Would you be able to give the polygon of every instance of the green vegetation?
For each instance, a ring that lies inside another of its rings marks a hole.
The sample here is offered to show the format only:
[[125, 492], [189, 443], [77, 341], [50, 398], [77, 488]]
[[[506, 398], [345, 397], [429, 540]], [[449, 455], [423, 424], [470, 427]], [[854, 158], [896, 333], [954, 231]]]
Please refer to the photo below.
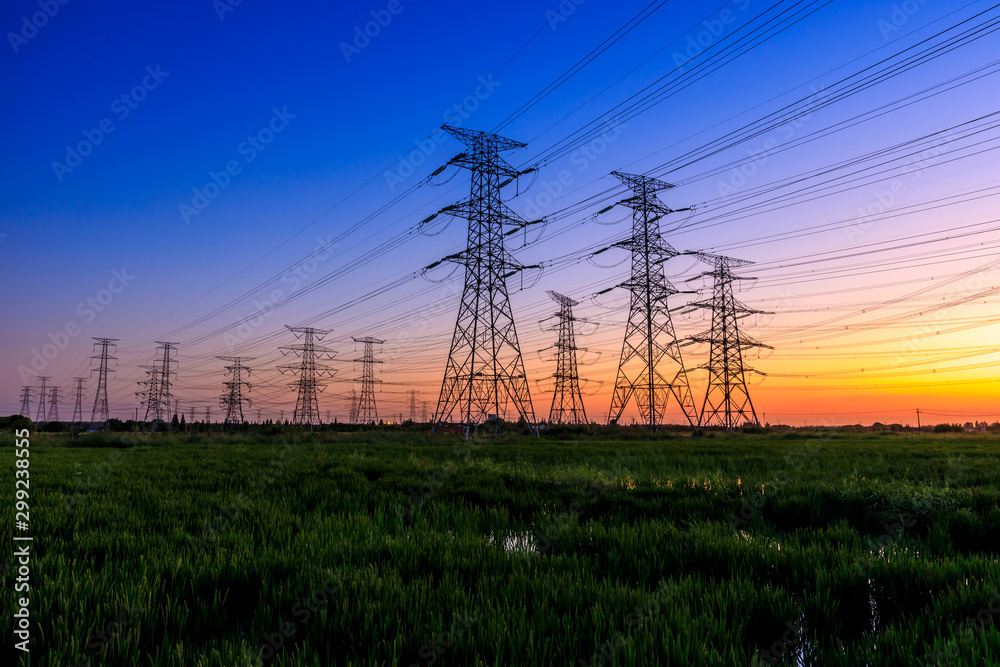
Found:
[[[649, 437], [630, 432], [616, 439], [556, 430], [541, 438], [514, 436], [473, 439], [388, 429], [309, 435], [129, 434], [32, 434], [33, 634], [31, 665], [376, 665], [988, 665], [1000, 657], [1000, 439], [990, 434], [803, 433]], [[12, 604], [4, 604], [3, 651], [11, 655]], [[13, 596], [10, 560], [3, 562], [4, 588]], [[6, 498], [14, 495], [11, 473], [4, 480]]]

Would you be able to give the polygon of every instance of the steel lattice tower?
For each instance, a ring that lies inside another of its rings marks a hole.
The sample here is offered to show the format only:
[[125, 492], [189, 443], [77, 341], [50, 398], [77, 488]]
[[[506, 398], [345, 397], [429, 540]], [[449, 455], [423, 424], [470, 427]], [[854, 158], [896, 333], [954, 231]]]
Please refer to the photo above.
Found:
[[422, 400], [422, 423], [428, 423], [428, 404], [426, 400]]
[[60, 387], [56, 386], [50, 387], [50, 402], [48, 415], [48, 419], [54, 422], [59, 421], [58, 402]]
[[356, 419], [359, 424], [379, 423], [374, 393], [374, 385], [379, 382], [374, 377], [374, 364], [380, 364], [384, 362], [374, 359], [373, 346], [384, 344], [383, 340], [367, 337], [362, 338], [352, 338], [355, 342], [364, 344], [363, 358], [353, 360], [362, 364], [361, 393], [358, 403]]
[[243, 387], [249, 392], [251, 388], [251, 384], [243, 379], [243, 373], [250, 375], [252, 371], [243, 364], [255, 358], [235, 356], [218, 356], [217, 358], [224, 361], [232, 362], [232, 366], [226, 366], [225, 370], [232, 376], [231, 380], [224, 382], [226, 389], [220, 398], [220, 407], [225, 408], [226, 412], [223, 424], [224, 426], [232, 423], [243, 424], [244, 420], [243, 411], [243, 405], [247, 404], [248, 409], [252, 404], [251, 398], [243, 396]]
[[356, 390], [352, 389], [352, 392], [349, 415], [349, 423], [358, 423], [358, 400]]
[[144, 369], [148, 379], [144, 381], [138, 381], [137, 384], [141, 387], [146, 387], [143, 390], [136, 392], [136, 396], [140, 398], [140, 404], [146, 408], [144, 416], [144, 421], [150, 421], [151, 414], [153, 419], [162, 419], [162, 411], [159, 400], [159, 392], [161, 384], [159, 376], [160, 372], [160, 367], [155, 365], [139, 365]]
[[317, 346], [317, 341], [321, 341], [330, 331], [306, 327], [294, 328], [286, 325], [287, 329], [297, 338], [301, 338], [303, 343], [279, 348], [283, 355], [292, 354], [300, 358], [299, 364], [281, 366], [277, 367], [282, 373], [289, 372], [298, 375], [298, 379], [288, 386], [298, 390], [296, 406], [293, 416], [293, 424], [313, 426], [320, 423], [317, 393], [325, 389], [326, 385], [320, 381], [322, 377], [332, 377], [335, 372], [320, 360], [332, 360], [335, 352], [323, 346]]
[[108, 338], [100, 338], [94, 337], [95, 345], [100, 345], [100, 353], [90, 358], [99, 360], [98, 376], [98, 385], [95, 395], [91, 418], [91, 427], [96, 428], [102, 423], [106, 429], [109, 425], [110, 416], [108, 402], [107, 385], [109, 370], [109, 361], [116, 361], [116, 357], [110, 355], [110, 348], [114, 347], [118, 339]]
[[159, 387], [158, 404], [160, 415], [156, 417], [165, 421], [169, 421], [171, 405], [173, 398], [171, 391], [171, 384], [170, 377], [173, 372], [172, 365], [176, 363], [176, 359], [173, 359], [171, 353], [176, 350], [177, 343], [169, 342], [155, 341], [162, 351], [161, 360], [161, 364], [159, 372]]
[[651, 431], [664, 422], [669, 397], [673, 395], [691, 426], [697, 424], [697, 412], [667, 302], [668, 297], [680, 292], [666, 279], [662, 265], [667, 260], [680, 254], [660, 235], [659, 218], [675, 211], [660, 202], [654, 193], [674, 186], [654, 178], [617, 172], [612, 173], [633, 191], [633, 196], [618, 203], [633, 210], [632, 236], [611, 246], [630, 250], [632, 254], [631, 278], [618, 286], [630, 290], [630, 309], [609, 416], [610, 423], [617, 423], [633, 395], [642, 419]]
[[416, 395], [416, 391], [411, 389], [410, 394], [409, 421], [413, 422], [415, 423], [417, 418]]
[[23, 416], [30, 419], [30, 402], [32, 393], [34, 389], [32, 386], [24, 385], [26, 386], [22, 386], [20, 401], [21, 399], [21, 403], [19, 413]]
[[512, 179], [521, 173], [501, 158], [500, 152], [525, 147], [522, 143], [484, 132], [466, 130], [445, 125], [443, 129], [467, 145], [467, 151], [450, 161], [471, 171], [471, 193], [469, 199], [445, 208], [444, 212], [468, 220], [467, 250], [446, 259], [466, 266], [464, 288], [434, 421], [438, 423], [452, 420], [455, 415], [466, 427], [466, 434], [494, 415], [506, 420], [508, 403], [512, 403], [516, 414], [534, 428], [535, 419], [505, 279], [527, 267], [518, 264], [503, 248], [504, 225], [520, 228], [528, 224], [502, 203], [500, 196], [501, 178]]
[[48, 393], [47, 381], [51, 379], [51, 376], [40, 376], [37, 378], [40, 382], [39, 395], [39, 401], [35, 419], [35, 423], [43, 423], [47, 421], [46, 408], [45, 404]]
[[559, 306], [559, 311], [554, 315], [560, 320], [552, 329], [558, 332], [558, 340], [555, 344], [557, 355], [557, 370], [553, 377], [555, 381], [554, 394], [548, 421], [552, 424], [588, 425], [581, 393], [576, 351], [582, 349], [575, 345], [576, 323], [586, 321], [574, 317], [572, 310], [579, 302], [553, 291], [546, 292]]
[[75, 401], [73, 415], [71, 423], [75, 426], [82, 423], [83, 409], [82, 405], [84, 385], [86, 378], [82, 377], [75, 377], [76, 382]]
[[752, 262], [723, 256], [697, 252], [692, 253], [714, 266], [713, 270], [696, 277], [711, 277], [715, 280], [711, 299], [694, 302], [690, 306], [712, 310], [712, 322], [710, 331], [690, 337], [692, 342], [710, 343], [709, 361], [701, 367], [709, 371], [709, 381], [698, 425], [719, 425], [730, 431], [745, 424], [760, 426], [746, 384], [746, 375], [750, 372], [761, 374], [743, 363], [743, 351], [750, 348], [771, 348], [740, 331], [739, 320], [753, 314], [766, 314], [766, 311], [750, 309], [735, 298], [732, 284], [738, 280], [753, 280], [754, 278], [734, 276], [731, 268], [751, 265]]

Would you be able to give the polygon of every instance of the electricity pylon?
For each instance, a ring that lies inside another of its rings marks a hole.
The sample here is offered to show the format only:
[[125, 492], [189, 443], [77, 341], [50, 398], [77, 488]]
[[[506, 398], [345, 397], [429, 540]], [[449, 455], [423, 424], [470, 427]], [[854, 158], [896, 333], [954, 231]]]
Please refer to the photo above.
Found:
[[34, 387], [26, 385], [22, 387], [20, 401], [21, 399], [21, 406], [20, 404], [19, 414], [30, 419], [30, 401]]
[[416, 395], [416, 391], [411, 389], [410, 394], [409, 421], [413, 422], [415, 423], [417, 418]]
[[618, 286], [630, 291], [630, 309], [609, 416], [609, 423], [617, 423], [630, 400], [634, 397], [642, 419], [652, 432], [664, 421], [669, 398], [673, 395], [690, 424], [697, 425], [697, 412], [667, 302], [668, 296], [680, 293], [666, 278], [661, 264], [680, 253], [662, 238], [658, 222], [660, 218], [675, 211], [660, 202], [654, 193], [674, 187], [660, 180], [640, 175], [612, 172], [615, 176], [632, 190], [633, 196], [617, 203], [633, 210], [632, 236], [609, 246], [630, 250], [632, 254], [631, 278]]
[[35, 423], [43, 423], [47, 421], [46, 404], [48, 393], [47, 381], [51, 379], [51, 376], [39, 376], [38, 379], [40, 381], [39, 396], [39, 401], [35, 419]]
[[709, 331], [690, 337], [690, 341], [710, 344], [709, 361], [701, 367], [709, 371], [709, 381], [698, 425], [719, 425], [730, 431], [745, 424], [760, 425], [754, 409], [746, 383], [746, 374], [750, 372], [765, 375], [743, 364], [743, 351], [752, 348], [774, 349], [741, 332], [738, 321], [752, 314], [770, 314], [763, 311], [749, 308], [735, 298], [733, 291], [733, 281], [756, 279], [732, 275], [732, 268], [752, 265], [750, 261], [706, 253], [690, 253], [715, 266], [713, 270], [692, 278], [711, 277], [715, 280], [711, 299], [694, 302], [689, 306], [712, 310], [712, 323]]
[[297, 389], [297, 400], [292, 422], [299, 426], [307, 425], [311, 428], [320, 423], [317, 393], [323, 391], [327, 385], [321, 382], [322, 377], [332, 377], [335, 371], [321, 361], [332, 360], [335, 352], [324, 346], [317, 345], [330, 331], [309, 327], [292, 327], [284, 325], [297, 339], [302, 338], [302, 343], [278, 348], [283, 355], [291, 354], [299, 358], [299, 363], [277, 367], [281, 373], [290, 372], [298, 376], [297, 380], [289, 384], [290, 388]]
[[75, 377], [76, 382], [75, 401], [72, 422], [73, 428], [78, 428], [82, 423], [83, 409], [82, 404], [84, 385], [86, 378], [82, 377]]
[[144, 381], [136, 381], [140, 387], [145, 387], [140, 391], [136, 392], [136, 396], [140, 398], [140, 405], [145, 407], [144, 421], [150, 421], [150, 419], [162, 419], [162, 412], [159, 401], [159, 393], [161, 384], [160, 379], [160, 367], [155, 365], [139, 365], [144, 369], [148, 379]]
[[445, 125], [443, 129], [464, 143], [468, 150], [450, 161], [471, 171], [471, 192], [469, 198], [441, 211], [468, 221], [467, 250], [440, 261], [452, 261], [466, 266], [464, 287], [439, 399], [434, 418], [435, 423], [447, 422], [457, 417], [468, 435], [480, 424], [492, 418], [508, 418], [508, 404], [512, 404], [517, 417], [524, 419], [534, 431], [535, 418], [506, 285], [507, 278], [529, 267], [517, 263], [503, 247], [504, 225], [512, 226], [511, 232], [531, 224], [521, 219], [500, 200], [501, 177], [508, 181], [522, 174], [501, 158], [498, 153], [524, 147], [522, 143], [484, 132], [461, 129]]
[[422, 423], [428, 423], [428, 415], [429, 417], [428, 408], [428, 403], [425, 399], [422, 402]]
[[353, 360], [362, 364], [361, 393], [358, 403], [357, 418], [358, 423], [378, 423], [378, 417], [374, 393], [374, 386], [378, 381], [374, 377], [374, 364], [384, 362], [374, 359], [373, 346], [384, 344], [383, 340], [367, 337], [362, 338], [352, 338], [355, 342], [364, 344], [363, 358]]
[[349, 417], [349, 423], [358, 423], [358, 399], [357, 395], [356, 390], [352, 389], [352, 394], [350, 406]]
[[95, 395], [91, 418], [91, 427], [97, 429], [99, 423], [108, 429], [110, 416], [109, 411], [107, 388], [109, 369], [109, 361], [114, 361], [118, 359], [110, 354], [112, 347], [116, 347], [115, 343], [119, 339], [94, 337], [95, 345], [100, 345], [100, 353], [90, 358], [99, 360], [98, 376], [98, 385]]
[[249, 392], [251, 388], [251, 384], [243, 379], [243, 373], [250, 375], [252, 371], [243, 364], [255, 358], [235, 356], [217, 356], [224, 361], [232, 362], [232, 366], [226, 366], [225, 370], [232, 376], [231, 380], [224, 382], [226, 390], [220, 398], [220, 407], [227, 409], [223, 425], [234, 424], [244, 424], [243, 410], [244, 403], [248, 407], [252, 406], [251, 398], [243, 396], [243, 387]]
[[559, 311], [554, 315], [560, 320], [552, 329], [558, 331], [558, 340], [555, 344], [557, 361], [554, 377], [555, 383], [554, 394], [548, 420], [550, 424], [588, 425], [581, 393], [576, 351], [582, 349], [575, 345], [576, 323], [586, 321], [574, 317], [572, 310], [579, 302], [551, 290], [546, 293], [559, 305]]
[[59, 421], [58, 402], [60, 387], [56, 386], [50, 387], [50, 402], [48, 416], [49, 421], [55, 422]]

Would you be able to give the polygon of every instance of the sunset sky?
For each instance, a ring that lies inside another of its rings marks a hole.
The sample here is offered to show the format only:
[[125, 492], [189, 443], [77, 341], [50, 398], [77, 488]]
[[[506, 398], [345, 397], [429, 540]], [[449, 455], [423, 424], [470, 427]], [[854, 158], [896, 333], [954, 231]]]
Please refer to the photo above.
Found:
[[[362, 350], [351, 337], [381, 338], [379, 414], [408, 416], [410, 390], [434, 412], [455, 321], [464, 274], [452, 264], [421, 270], [466, 245], [464, 222], [440, 216], [421, 228], [419, 221], [469, 194], [469, 172], [453, 167], [430, 177], [464, 146], [438, 129], [444, 123], [494, 132], [528, 145], [505, 156], [514, 166], [540, 168], [505, 188], [508, 206], [528, 220], [545, 217], [549, 224], [507, 237], [507, 247], [523, 264], [544, 266], [507, 281], [536, 414], [544, 419], [550, 406], [552, 323], [551, 289], [579, 300], [581, 366], [588, 417], [605, 422], [627, 315], [628, 292], [597, 293], [628, 278], [627, 251], [595, 252], [630, 234], [631, 211], [621, 206], [597, 213], [629, 195], [610, 171], [652, 175], [677, 185], [660, 196], [672, 208], [694, 207], [661, 220], [664, 238], [680, 251], [702, 250], [751, 260], [737, 297], [750, 307], [774, 313], [744, 319], [744, 331], [775, 349], [749, 354], [753, 402], [762, 421], [792, 424], [915, 423], [917, 407], [924, 423], [1000, 420], [1000, 104], [1000, 10], [987, 3], [817, 1], [607, 3], [580, 1], [276, 3], [184, 0], [172, 3], [125, 3], [108, 10], [70, 1], [48, 17], [37, 2], [11, 1], [1, 8], [4, 154], [0, 195], [0, 270], [4, 287], [0, 415], [18, 412], [20, 388], [47, 374], [62, 390], [60, 415], [71, 416], [73, 377], [90, 375], [93, 336], [119, 338], [117, 370], [108, 386], [113, 417], [132, 417], [144, 365], [152, 363], [158, 339], [178, 342], [176, 394], [182, 411], [219, 416], [225, 354], [252, 356], [252, 418], [290, 418], [296, 400], [277, 347], [294, 343], [284, 325], [323, 327], [338, 372], [319, 399], [321, 416], [345, 420]], [[703, 262], [685, 254], [663, 264], [677, 289], [711, 293]], [[677, 294], [670, 303], [680, 337], [707, 329], [707, 314], [680, 308], [698, 294]], [[683, 347], [700, 406], [706, 380], [706, 345]], [[93, 405], [94, 374], [84, 400], [85, 418]]]

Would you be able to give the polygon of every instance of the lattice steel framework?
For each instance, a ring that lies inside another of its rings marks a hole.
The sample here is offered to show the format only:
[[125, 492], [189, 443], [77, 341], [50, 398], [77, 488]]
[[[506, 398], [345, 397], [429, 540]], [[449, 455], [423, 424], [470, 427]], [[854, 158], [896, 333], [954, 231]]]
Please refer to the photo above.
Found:
[[109, 367], [109, 362], [118, 360], [110, 354], [116, 346], [118, 339], [94, 337], [94, 346], [100, 346], [100, 352], [90, 358], [99, 360], [98, 375], [98, 384], [95, 395], [91, 418], [91, 428], [98, 428], [99, 424], [108, 429], [110, 419], [107, 388], [109, 372], [114, 372]]
[[501, 152], [522, 148], [525, 144], [485, 132], [467, 130], [444, 125], [443, 129], [464, 143], [468, 150], [450, 161], [471, 171], [471, 191], [469, 199], [445, 208], [444, 212], [468, 221], [467, 250], [445, 259], [465, 265], [465, 283], [434, 421], [438, 423], [456, 421], [465, 425], [467, 434], [492, 417], [506, 420], [510, 415], [507, 406], [512, 405], [514, 414], [534, 428], [535, 418], [505, 279], [528, 267], [515, 262], [504, 248], [504, 225], [513, 226], [513, 231], [528, 224], [507, 207], [500, 199], [501, 178], [512, 179], [522, 174], [499, 156]]
[[144, 421], [169, 420], [173, 399], [171, 388], [171, 375], [175, 373], [173, 369], [177, 361], [173, 356], [177, 348], [177, 343], [161, 341], [156, 341], [159, 360], [159, 366], [146, 366], [149, 379], [139, 384], [146, 389], [137, 393], [146, 409]]
[[410, 394], [409, 417], [409, 421], [416, 423], [417, 419], [417, 414], [416, 391], [411, 389]]
[[86, 377], [74, 377], [76, 384], [75, 398], [73, 415], [71, 423], [76, 427], [82, 424], [83, 410], [83, 399], [84, 385], [86, 381]]
[[298, 376], [297, 380], [289, 384], [290, 388], [297, 389], [297, 401], [293, 416], [293, 424], [311, 426], [320, 424], [320, 416], [317, 394], [325, 390], [326, 384], [322, 382], [322, 377], [333, 377], [336, 371], [321, 361], [332, 360], [336, 353], [325, 346], [317, 345], [330, 331], [308, 327], [286, 327], [297, 339], [303, 340], [298, 344], [278, 348], [283, 355], [293, 354], [299, 358], [299, 363], [277, 367], [282, 373], [290, 372]]
[[354, 361], [362, 364], [361, 393], [358, 403], [356, 418], [356, 423], [370, 424], [379, 422], [374, 392], [374, 385], [380, 382], [374, 378], [374, 365], [384, 363], [374, 358], [374, 345], [381, 345], [385, 341], [371, 337], [353, 338], [356, 343], [362, 343], [364, 347], [363, 357]]
[[52, 376], [40, 376], [37, 378], [40, 383], [39, 392], [39, 401], [35, 419], [35, 423], [43, 423], [47, 421], [46, 402], [48, 395], [48, 388], [47, 384], [51, 377]]
[[680, 292], [666, 279], [662, 264], [680, 253], [661, 237], [658, 220], [669, 213], [690, 209], [671, 209], [660, 202], [655, 193], [675, 186], [653, 178], [617, 172], [612, 173], [633, 191], [633, 196], [617, 203], [633, 210], [632, 236], [611, 246], [629, 250], [632, 254], [631, 278], [618, 286], [630, 291], [630, 308], [609, 415], [609, 422], [617, 423], [630, 400], [634, 399], [642, 420], [652, 432], [664, 422], [670, 395], [674, 397], [689, 423], [696, 426], [697, 411], [667, 302], [669, 297]]
[[352, 389], [352, 395], [350, 401], [349, 419], [349, 423], [358, 423], [358, 399], [357, 395], [356, 390]]
[[552, 377], [555, 381], [553, 400], [550, 409], [548, 421], [553, 424], [588, 425], [581, 392], [576, 351], [587, 349], [577, 347], [575, 341], [577, 323], [587, 321], [573, 316], [572, 308], [580, 303], [554, 291], [546, 292], [559, 306], [559, 310], [555, 315], [559, 321], [552, 329], [558, 332], [558, 340], [555, 344], [557, 369]]
[[55, 422], [60, 420], [59, 417], [58, 405], [59, 395], [61, 388], [57, 386], [50, 387], [50, 401], [48, 415], [48, 420]]
[[712, 310], [712, 323], [709, 331], [690, 337], [691, 341], [710, 344], [709, 361], [701, 367], [709, 372], [709, 381], [699, 420], [700, 425], [718, 425], [729, 431], [744, 425], [760, 426], [746, 383], [746, 375], [751, 372], [765, 375], [744, 364], [742, 351], [753, 348], [774, 349], [740, 331], [739, 320], [753, 314], [769, 314], [765, 311], [749, 308], [735, 298], [733, 288], [734, 281], [756, 279], [732, 275], [732, 268], [752, 265], [750, 261], [706, 253], [690, 253], [715, 266], [712, 270], [690, 280], [711, 276], [714, 280], [713, 293], [710, 299], [693, 302], [690, 306]]
[[30, 419], [30, 402], [34, 388], [28, 385], [23, 385], [21, 390], [20, 405], [19, 414]]
[[252, 361], [253, 357], [229, 356], [216, 356], [221, 360], [230, 362], [233, 364], [225, 367], [226, 372], [231, 376], [230, 380], [224, 382], [225, 390], [220, 399], [220, 406], [226, 410], [223, 425], [236, 424], [244, 424], [243, 406], [245, 405], [249, 408], [252, 404], [251, 398], [243, 396], [244, 387], [248, 393], [252, 385], [244, 379], [244, 374], [250, 375], [253, 371], [244, 365], [246, 361]]

